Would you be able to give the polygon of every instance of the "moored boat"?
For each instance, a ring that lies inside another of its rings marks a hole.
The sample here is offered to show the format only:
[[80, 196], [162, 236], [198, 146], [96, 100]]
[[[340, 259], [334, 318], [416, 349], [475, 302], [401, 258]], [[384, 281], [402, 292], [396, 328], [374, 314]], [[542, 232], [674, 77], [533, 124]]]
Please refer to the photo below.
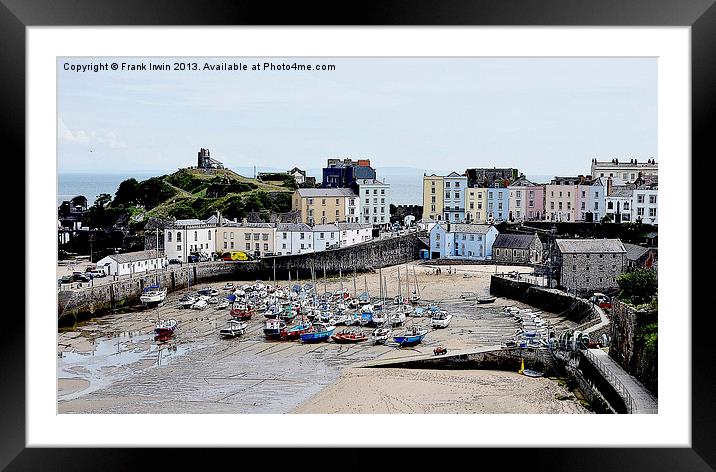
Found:
[[436, 328], [446, 328], [449, 324], [453, 314], [450, 314], [445, 311], [441, 311], [436, 313], [431, 316], [430, 323], [431, 327]]
[[222, 338], [232, 338], [241, 335], [245, 334], [246, 331], [247, 323], [236, 320], [229, 320], [227, 326], [221, 329], [219, 333]]
[[286, 324], [283, 320], [275, 319], [268, 319], [266, 323], [265, 327], [263, 331], [267, 339], [276, 339], [281, 337], [281, 332], [286, 329]]
[[371, 333], [370, 338], [371, 342], [375, 344], [383, 344], [389, 339], [392, 334], [392, 330], [388, 328], [377, 328]]
[[367, 340], [367, 336], [366, 336], [359, 330], [347, 329], [332, 335], [331, 338], [333, 341], [340, 344], [355, 343], [361, 342]]
[[167, 320], [161, 320], [157, 321], [154, 331], [157, 336], [164, 336], [169, 335], [174, 333], [178, 324], [176, 320], [172, 319]]
[[288, 329], [282, 330], [279, 337], [283, 340], [289, 340], [298, 339], [301, 335], [310, 331], [312, 326], [311, 322], [302, 322]]
[[244, 306], [233, 307], [230, 311], [231, 316], [240, 320], [248, 320], [254, 315], [254, 310], [247, 307], [248, 306], [242, 305]]
[[301, 341], [305, 343], [311, 343], [327, 341], [335, 330], [335, 326], [322, 324], [314, 324], [311, 329], [307, 332], [300, 335]]
[[145, 306], [155, 306], [165, 301], [167, 293], [167, 289], [166, 287], [162, 289], [159, 285], [152, 285], [145, 288], [140, 298], [140, 302]]
[[487, 295], [489, 296], [477, 296], [476, 299], [477, 303], [482, 304], [493, 303], [496, 299], [496, 297]]
[[419, 326], [414, 325], [405, 329], [405, 331], [400, 335], [394, 337], [394, 341], [402, 347], [414, 346], [421, 342], [428, 331], [426, 328]]

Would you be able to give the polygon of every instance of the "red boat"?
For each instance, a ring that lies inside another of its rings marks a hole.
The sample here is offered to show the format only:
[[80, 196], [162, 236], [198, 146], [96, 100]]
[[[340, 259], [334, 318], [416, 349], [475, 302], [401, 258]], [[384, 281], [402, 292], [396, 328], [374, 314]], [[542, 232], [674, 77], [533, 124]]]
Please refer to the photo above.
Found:
[[356, 343], [361, 342], [367, 340], [367, 336], [366, 336], [360, 332], [350, 331], [342, 331], [342, 332], [332, 335], [331, 339], [332, 338], [334, 342], [342, 344], [349, 343]]
[[241, 308], [232, 308], [230, 311], [231, 316], [240, 320], [248, 320], [252, 317], [255, 312], [255, 309]]
[[312, 325], [310, 322], [305, 322], [288, 329], [281, 330], [280, 337], [283, 340], [291, 340], [300, 338], [300, 335], [311, 331]]

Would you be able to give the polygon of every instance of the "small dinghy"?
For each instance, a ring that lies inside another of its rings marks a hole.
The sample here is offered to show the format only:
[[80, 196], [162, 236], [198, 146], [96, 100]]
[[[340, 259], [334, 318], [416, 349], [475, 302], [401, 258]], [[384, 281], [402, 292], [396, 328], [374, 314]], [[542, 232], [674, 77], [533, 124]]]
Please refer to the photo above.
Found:
[[246, 331], [247, 323], [236, 320], [229, 320], [226, 327], [221, 329], [219, 333], [222, 338], [231, 338], [245, 334]]

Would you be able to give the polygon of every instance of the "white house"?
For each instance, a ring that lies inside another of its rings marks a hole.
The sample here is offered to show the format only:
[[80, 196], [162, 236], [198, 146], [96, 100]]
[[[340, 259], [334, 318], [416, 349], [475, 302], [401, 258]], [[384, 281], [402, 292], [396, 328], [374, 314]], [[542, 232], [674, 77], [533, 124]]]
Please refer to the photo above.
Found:
[[356, 183], [358, 187], [358, 192], [360, 208], [360, 223], [376, 225], [384, 225], [390, 222], [390, 185], [374, 179], [358, 179]]
[[496, 238], [499, 233], [495, 226], [482, 224], [436, 224], [430, 232], [430, 248], [431, 258], [453, 258], [479, 260], [492, 259], [492, 248]]
[[328, 249], [338, 248], [341, 244], [340, 231], [337, 224], [324, 224], [320, 225], [315, 225], [312, 229], [313, 234], [314, 250], [317, 251], [322, 251]]
[[647, 224], [658, 225], [658, 188], [655, 184], [650, 186], [643, 186], [639, 187], [633, 191], [633, 198], [632, 202], [633, 216], [634, 221], [640, 220]]
[[146, 275], [146, 273], [155, 270], [160, 270], [167, 265], [167, 259], [161, 255], [157, 256], [157, 250], [146, 250], [144, 251], [132, 252], [128, 253], [109, 255], [99, 260], [96, 265], [99, 270], [103, 270], [106, 274], [120, 276], [124, 275], [137, 274]]
[[430, 232], [434, 226], [438, 224], [439, 223], [435, 220], [428, 218], [424, 218], [420, 220], [419, 220], [415, 223], [418, 229], [422, 231], [426, 231]]
[[347, 223], [336, 223], [341, 233], [340, 236], [341, 238], [340, 243], [341, 247], [349, 246], [368, 241], [374, 238], [372, 237], [373, 224]]
[[186, 262], [190, 254], [197, 253], [209, 258], [216, 250], [217, 226], [198, 219], [188, 219], [186, 220], [177, 220], [172, 227], [165, 228], [164, 233], [164, 245], [166, 258], [170, 260], [175, 259]]
[[295, 224], [293, 223], [279, 223], [276, 228], [275, 243], [275, 255], [284, 255], [301, 254], [314, 252], [314, 234], [312, 228], [306, 224], [302, 223]]
[[605, 214], [611, 215], [611, 221], [617, 223], [626, 223], [634, 221], [632, 213], [632, 203], [634, 199], [633, 189], [628, 186], [613, 186], [610, 194], [605, 197]]

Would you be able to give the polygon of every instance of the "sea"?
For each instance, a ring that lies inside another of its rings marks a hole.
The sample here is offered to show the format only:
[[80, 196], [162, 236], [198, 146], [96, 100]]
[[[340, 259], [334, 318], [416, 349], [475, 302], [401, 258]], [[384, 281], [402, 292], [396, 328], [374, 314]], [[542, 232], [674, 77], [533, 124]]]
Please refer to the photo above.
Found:
[[[78, 195], [84, 195], [88, 200], [88, 204], [92, 206], [98, 195], [108, 192], [113, 198], [119, 185], [123, 181], [132, 177], [140, 181], [156, 176], [164, 175], [170, 172], [154, 171], [144, 171], [140, 172], [110, 173], [78, 173], [66, 172], [58, 174], [58, 186], [57, 205]], [[423, 170], [405, 167], [377, 169], [377, 178], [391, 185], [392, 203], [396, 205], [422, 205], [422, 184]], [[548, 175], [539, 175], [535, 174], [525, 176], [535, 183], [548, 183], [552, 177]], [[315, 175], [320, 180], [320, 173], [312, 173], [309, 169], [309, 175]], [[246, 173], [240, 172], [245, 169], [237, 169], [241, 174], [250, 176], [252, 172]]]

